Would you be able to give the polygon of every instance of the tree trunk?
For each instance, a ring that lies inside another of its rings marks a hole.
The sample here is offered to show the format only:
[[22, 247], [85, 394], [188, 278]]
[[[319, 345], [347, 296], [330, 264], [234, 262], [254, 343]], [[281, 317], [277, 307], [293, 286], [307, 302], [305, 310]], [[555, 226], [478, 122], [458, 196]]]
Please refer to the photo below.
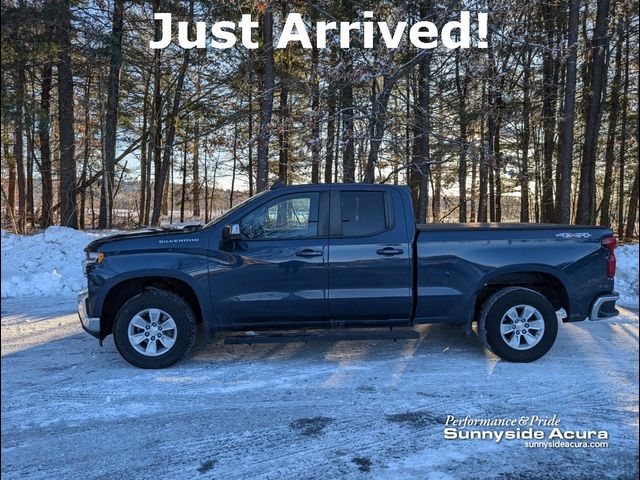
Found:
[[199, 119], [198, 117], [194, 129], [195, 138], [194, 139], [193, 153], [192, 192], [193, 216], [198, 218], [201, 214], [200, 209], [200, 199], [201, 195], [200, 190], [201, 188], [199, 175], [200, 167], [199, 163], [200, 161], [200, 145], [199, 136], [200, 132]]
[[[488, 137], [487, 140], [488, 170], [487, 174], [488, 186], [488, 215], [491, 222], [496, 222], [496, 199], [495, 178], [497, 173], [497, 158], [496, 145], [500, 145], [496, 140], [498, 135], [500, 108], [498, 100], [500, 93], [501, 83], [496, 64], [494, 49], [489, 49], [488, 53], [489, 61], [488, 74], [489, 72], [488, 97], [487, 130]], [[491, 42], [491, 36], [488, 41]]]
[[431, 178], [433, 194], [432, 203], [432, 221], [436, 223], [440, 222], [440, 215], [441, 209], [440, 207], [442, 199], [442, 164], [436, 164], [431, 170]]
[[143, 112], [141, 139], [140, 170], [141, 175], [140, 180], [139, 212], [138, 219], [138, 226], [144, 225], [145, 221], [145, 213], [146, 199], [149, 192], [147, 189], [148, 179], [147, 174], [149, 161], [147, 144], [149, 132], [148, 127], [148, 122], [149, 92], [150, 88], [151, 74], [149, 74], [146, 79], [143, 100]]
[[43, 229], [49, 226], [53, 223], [53, 214], [52, 210], [53, 204], [52, 169], [50, 138], [50, 108], [52, 77], [52, 63], [47, 62], [42, 66], [40, 108], [38, 124], [38, 131], [40, 151], [40, 172], [42, 184], [41, 212], [40, 223]]
[[629, 240], [634, 238], [635, 225], [636, 223], [638, 209], [639, 195], [639, 167], [636, 165], [628, 209], [626, 226], [624, 239]]
[[[177, 79], [172, 108], [167, 116], [166, 123], [166, 139], [163, 148], [163, 152], [161, 166], [159, 174], [156, 178], [154, 196], [154, 201], [152, 217], [151, 221], [152, 225], [159, 225], [162, 206], [162, 200], [165, 195], [165, 189], [168, 185], [166, 184], [168, 177], [175, 137], [177, 119], [179, 111], [182, 91], [184, 84], [184, 80], [188, 65], [191, 49], [184, 49], [183, 60]], [[190, 0], [189, 17], [192, 18], [194, 10], [194, 0]]]
[[[486, 149], [485, 116], [482, 114], [480, 124], [480, 155], [479, 178], [479, 188], [478, 201], [477, 222], [487, 222], [487, 187], [488, 177], [487, 172]], [[481, 103], [481, 111], [484, 112], [486, 103], [486, 86], [487, 80], [485, 79], [482, 86]]]
[[252, 71], [250, 67], [248, 70], [248, 136], [249, 139], [248, 146], [247, 170], [249, 189], [249, 195], [250, 197], [254, 195], [254, 172], [253, 149], [253, 107], [252, 82]]
[[542, 116], [544, 138], [543, 143], [543, 165], [541, 211], [541, 222], [550, 224], [554, 219], [553, 180], [553, 154], [555, 146], [555, 129], [556, 123], [555, 118], [556, 108], [557, 86], [555, 81], [556, 73], [556, 58], [554, 58], [554, 48], [556, 37], [556, 29], [555, 20], [557, 15], [556, 7], [549, 2], [543, 2], [542, 6], [546, 39], [546, 43], [543, 53], [543, 103]]
[[489, 109], [487, 121], [487, 143], [488, 163], [486, 175], [486, 180], [488, 184], [488, 214], [490, 222], [495, 222], [495, 180], [496, 158], [496, 153], [494, 149], [496, 133], [496, 108], [494, 87], [489, 85]]
[[311, 54], [312, 64], [311, 111], [311, 137], [312, 141], [311, 150], [311, 159], [312, 163], [311, 178], [311, 182], [315, 184], [320, 182], [320, 162], [321, 148], [320, 125], [321, 114], [320, 109], [320, 88], [318, 72], [319, 55], [317, 46], [314, 43]]
[[101, 196], [99, 228], [112, 228], [113, 196], [117, 132], [119, 97], [120, 71], [122, 63], [122, 47], [124, 0], [114, 0], [112, 31], [109, 39], [110, 61], [107, 91], [107, 99], [105, 129], [105, 141], [104, 150], [105, 156], [104, 163], [106, 178], [103, 177], [104, 194]]
[[428, 194], [430, 163], [430, 145], [429, 141], [430, 129], [430, 69], [431, 55], [429, 54], [422, 59], [418, 65], [418, 83], [419, 141], [419, 156], [418, 160], [419, 184], [419, 192], [417, 209], [418, 221], [422, 223], [426, 222], [428, 206]]
[[[633, 180], [630, 198], [628, 209], [626, 226], [625, 231], [625, 239], [629, 240], [634, 237], [634, 233], [638, 210], [639, 194], [639, 172], [640, 168], [636, 162], [635, 174]], [[639, 142], [640, 138], [640, 116], [636, 116], [636, 142]], [[640, 98], [640, 82], [636, 82], [636, 99]]]
[[615, 71], [609, 97], [609, 116], [607, 138], [605, 150], [605, 169], [604, 180], [602, 188], [602, 198], [600, 206], [600, 225], [608, 227], [611, 225], [611, 200], [614, 182], [613, 176], [615, 156], [614, 154], [617, 131], [618, 116], [620, 103], [620, 92], [622, 72], [622, 47], [624, 40], [623, 36], [624, 32], [624, 23], [621, 18], [618, 23], [617, 31], [618, 41], [615, 53]]
[[591, 52], [592, 56], [590, 72], [590, 87], [588, 99], [584, 140], [584, 146], [581, 165], [579, 190], [576, 217], [576, 224], [592, 224], [595, 217], [595, 173], [600, 113], [602, 106], [602, 93], [605, 76], [605, 59], [607, 39], [607, 29], [609, 0], [597, 0], [597, 8], [596, 22], [593, 35]]
[[530, 222], [529, 187], [529, 155], [531, 128], [530, 127], [531, 103], [530, 93], [531, 73], [531, 54], [530, 49], [526, 46], [524, 65], [523, 106], [523, 121], [522, 142], [521, 146], [522, 152], [520, 178], [520, 222]]
[[624, 210], [625, 190], [624, 186], [625, 176], [625, 167], [627, 128], [628, 91], [629, 85], [629, 59], [630, 41], [628, 36], [629, 20], [628, 12], [625, 21], [625, 29], [627, 33], [625, 53], [625, 76], [623, 92], [622, 109], [622, 122], [620, 135], [619, 158], [618, 215], [617, 222], [618, 226], [617, 230], [618, 236], [622, 238], [624, 233]]
[[334, 84], [329, 84], [327, 91], [327, 134], [325, 158], [325, 162], [324, 179], [325, 183], [332, 183], [333, 179], [332, 175], [333, 173], [333, 162], [334, 152], [333, 150], [335, 138], [335, 118], [336, 114], [335, 89]]
[[10, 150], [10, 144], [8, 126], [3, 125], [2, 137], [3, 159], [8, 169], [8, 176], [7, 189], [5, 203], [5, 209], [4, 216], [5, 220], [10, 220], [12, 224], [16, 227], [15, 216], [15, 201], [16, 179], [16, 173], [15, 158]]
[[185, 222], [185, 213], [186, 193], [186, 189], [187, 165], [187, 161], [188, 143], [186, 140], [184, 141], [183, 150], [182, 177], [181, 199], [180, 210], [180, 222]]
[[[204, 146], [204, 160], [203, 164], [204, 170], [204, 217], [205, 224], [209, 223], [209, 209], [208, 186], [209, 183], [208, 178], [208, 143], [207, 138], [205, 135]], [[230, 204], [232, 203], [233, 185], [235, 179], [232, 175], [232, 186], [230, 194]]]
[[[333, 183], [338, 183], [339, 171], [339, 164], [338, 160], [339, 158], [341, 138], [339, 134], [340, 133], [336, 133], [335, 138], [335, 142], [333, 150], [334, 155], [333, 156], [333, 162], [334, 169], [333, 167], [334, 172]], [[336, 132], [340, 132], [341, 128], [341, 116], [336, 116]]]
[[561, 223], [569, 224], [571, 219], [571, 179], [573, 167], [573, 153], [576, 92], [578, 32], [580, 0], [570, 0], [569, 9], [568, 38], [568, 51], [564, 92], [563, 109], [559, 142], [560, 150], [556, 175], [558, 188], [556, 192], [556, 216], [555, 220]]
[[[200, 187], [201, 189], [199, 176], [200, 168], [200, 116], [197, 110], [195, 114], [193, 154], [192, 175], [192, 186], [193, 208], [193, 217], [200, 217]], [[200, 97], [201, 89], [201, 84], [200, 73], [198, 72], [196, 84], [196, 95]]]
[[268, 153], [269, 142], [271, 133], [271, 125], [273, 106], [273, 93], [275, 81], [275, 72], [273, 42], [273, 14], [271, 4], [267, 4], [261, 20], [261, 32], [263, 44], [263, 53], [264, 73], [262, 85], [262, 92], [260, 102], [260, 120], [258, 136], [257, 169], [257, 191], [262, 192], [268, 188], [268, 178], [269, 174]]
[[[80, 185], [85, 185], [87, 174], [90, 155], [90, 110], [91, 112], [90, 103], [91, 75], [90, 67], [88, 69], [84, 95], [84, 127], [83, 150], [83, 161], [80, 181]], [[86, 187], [84, 186], [79, 189], [80, 198], [79, 219], [79, 225], [81, 229], [85, 226]]]
[[501, 152], [500, 134], [502, 122], [502, 95], [499, 93], [497, 97], [496, 105], [496, 109], [498, 113], [496, 120], [494, 139], [494, 152], [495, 164], [494, 175], [495, 197], [495, 222], [502, 222], [502, 201], [501, 164], [502, 163]]
[[[355, 163], [354, 140], [353, 100], [353, 88], [349, 79], [344, 79], [341, 89], [342, 113], [342, 127], [343, 131], [342, 138], [342, 155], [343, 183], [355, 183]], [[346, 60], [350, 63], [350, 57]], [[346, 71], [350, 71], [349, 67]]]
[[[237, 156], [238, 136], [238, 121], [236, 120], [234, 124], [234, 134], [232, 151], [233, 161], [231, 184], [229, 199], [229, 209], [233, 208], [233, 201], [237, 168], [238, 154]], [[205, 196], [206, 199], [206, 193]]]
[[57, 0], [59, 18], [57, 24], [59, 46], [58, 65], [58, 114], [60, 157], [60, 225], [78, 229], [76, 194], [76, 171], [75, 148], [73, 76], [71, 66], [70, 50], [71, 46], [70, 36], [71, 26], [70, 0]]
[[[34, 116], [32, 112], [27, 117], [26, 136], [27, 134], [27, 152], [26, 175], [26, 219], [31, 227], [35, 227], [34, 196], [33, 172], [35, 160], [35, 141]], [[32, 97], [30, 100], [32, 105], [35, 105], [34, 90], [32, 87]]]
[[[154, 53], [154, 67], [153, 71], [154, 81], [154, 92], [152, 108], [151, 121], [148, 137], [148, 144], [147, 177], [149, 181], [146, 198], [144, 224], [147, 225], [151, 223], [151, 185], [150, 176], [151, 162], [154, 166], [154, 205], [156, 201], [155, 197], [158, 191], [163, 194], [163, 188], [158, 189], [158, 183], [161, 177], [162, 169], [161, 152], [162, 154], [162, 109], [163, 99], [161, 87], [161, 50], [157, 49]], [[159, 22], [156, 22], [154, 29], [154, 39], [159, 39], [161, 34]], [[159, 7], [154, 4], [154, 13]], [[158, 203], [162, 204], [162, 199], [160, 198]]]
[[471, 168], [471, 180], [470, 203], [470, 213], [469, 218], [471, 222], [477, 221], [476, 203], [477, 189], [477, 162], [473, 161]]
[[25, 180], [24, 157], [24, 101], [25, 79], [25, 63], [23, 53], [19, 50], [17, 62], [18, 62], [15, 83], [15, 97], [16, 106], [14, 122], [14, 156], [17, 174], [18, 206], [16, 225], [18, 233], [25, 233], [26, 219], [25, 198]]
[[278, 175], [279, 181], [286, 185], [288, 184], [289, 166], [289, 118], [288, 95], [288, 86], [286, 78], [281, 79], [280, 99], [279, 140], [279, 152]]
[[468, 81], [466, 76], [463, 83], [460, 73], [460, 49], [456, 50], [455, 65], [455, 74], [456, 88], [458, 96], [458, 116], [460, 133], [459, 138], [459, 144], [460, 156], [458, 166], [458, 183], [459, 201], [458, 216], [459, 222], [463, 223], [467, 221], [467, 199], [466, 190], [467, 168], [467, 124], [468, 122], [466, 108], [466, 99], [468, 92]]

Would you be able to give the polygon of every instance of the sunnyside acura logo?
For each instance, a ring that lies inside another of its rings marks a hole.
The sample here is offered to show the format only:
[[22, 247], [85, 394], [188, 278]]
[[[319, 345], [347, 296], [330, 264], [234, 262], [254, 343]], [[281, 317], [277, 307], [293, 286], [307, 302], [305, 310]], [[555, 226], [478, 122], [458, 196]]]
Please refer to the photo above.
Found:
[[178, 239], [162, 239], [158, 240], [159, 245], [160, 244], [165, 244], [184, 243], [188, 243], [199, 242], [200, 238], [180, 238]]

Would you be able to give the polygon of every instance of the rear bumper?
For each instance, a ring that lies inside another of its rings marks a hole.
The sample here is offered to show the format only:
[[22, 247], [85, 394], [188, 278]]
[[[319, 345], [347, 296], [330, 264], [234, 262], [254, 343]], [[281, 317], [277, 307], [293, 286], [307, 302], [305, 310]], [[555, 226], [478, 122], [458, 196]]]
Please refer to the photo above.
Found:
[[620, 295], [616, 292], [612, 292], [609, 294], [598, 296], [593, 303], [590, 312], [589, 319], [593, 321], [605, 319], [613, 317], [619, 314], [618, 310], [614, 307]]
[[81, 322], [82, 328], [88, 333], [97, 338], [99, 338], [100, 332], [100, 317], [88, 317], [87, 312], [86, 302], [88, 298], [88, 293], [86, 289], [80, 292], [78, 296], [78, 315]]

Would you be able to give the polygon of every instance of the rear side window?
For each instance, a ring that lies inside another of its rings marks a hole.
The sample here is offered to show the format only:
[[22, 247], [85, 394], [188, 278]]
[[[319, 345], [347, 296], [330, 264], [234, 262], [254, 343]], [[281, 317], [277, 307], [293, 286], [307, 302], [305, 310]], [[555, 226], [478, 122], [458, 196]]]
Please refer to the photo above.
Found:
[[341, 191], [342, 234], [348, 236], [367, 235], [384, 231], [386, 227], [385, 209], [384, 192], [362, 191], [356, 191], [350, 192]]

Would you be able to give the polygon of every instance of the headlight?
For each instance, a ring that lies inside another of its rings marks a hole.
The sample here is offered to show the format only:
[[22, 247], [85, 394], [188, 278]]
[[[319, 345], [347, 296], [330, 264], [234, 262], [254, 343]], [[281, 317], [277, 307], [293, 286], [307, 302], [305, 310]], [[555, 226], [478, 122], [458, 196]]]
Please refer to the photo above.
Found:
[[100, 252], [87, 252], [87, 261], [91, 262], [92, 263], [101, 263], [104, 257], [104, 253]]
[[104, 258], [104, 253], [100, 252], [87, 252], [85, 260], [83, 260], [83, 272], [86, 274], [88, 266], [101, 263]]

